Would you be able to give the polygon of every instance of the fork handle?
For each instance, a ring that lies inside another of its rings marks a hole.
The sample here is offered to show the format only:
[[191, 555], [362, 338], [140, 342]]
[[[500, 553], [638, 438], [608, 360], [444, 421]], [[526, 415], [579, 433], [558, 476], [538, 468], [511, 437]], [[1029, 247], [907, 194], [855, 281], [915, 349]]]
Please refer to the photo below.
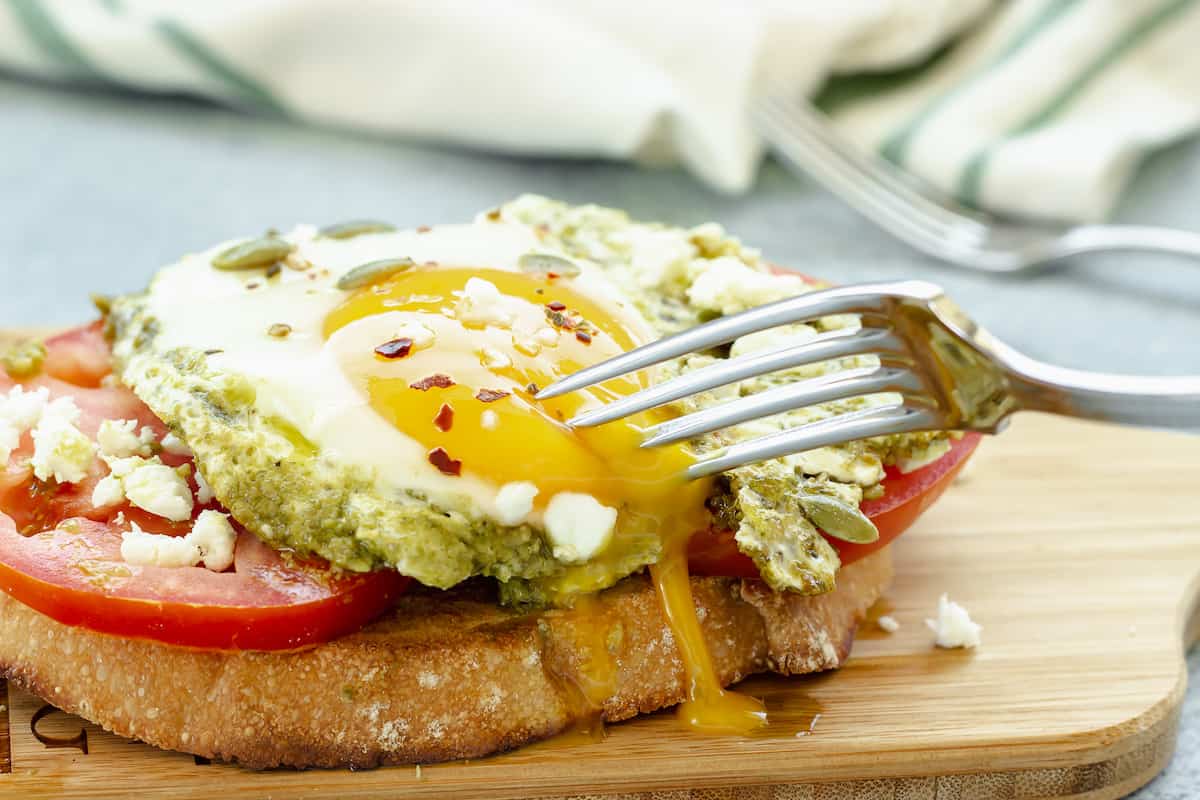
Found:
[[1137, 426], [1200, 432], [1200, 377], [1140, 377], [1098, 373], [1069, 369], [1040, 362], [1005, 347], [1001, 357], [1009, 372], [1013, 390], [1021, 408]]
[[1159, 252], [1200, 258], [1200, 232], [1172, 229], [1153, 226], [1115, 225], [1083, 225], [1068, 231], [1055, 244], [1054, 258], [1103, 251], [1107, 252], [1122, 251]]

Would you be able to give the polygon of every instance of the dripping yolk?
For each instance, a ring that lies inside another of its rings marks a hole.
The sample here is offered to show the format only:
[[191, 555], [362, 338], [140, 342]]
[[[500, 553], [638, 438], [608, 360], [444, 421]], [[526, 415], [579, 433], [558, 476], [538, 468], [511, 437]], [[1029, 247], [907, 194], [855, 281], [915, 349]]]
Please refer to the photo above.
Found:
[[438, 267], [413, 270], [356, 292], [325, 319], [326, 339], [344, 327], [369, 321], [380, 332], [375, 349], [343, 364], [351, 380], [364, 389], [374, 410], [430, 454], [430, 468], [479, 478], [498, 488], [511, 483], [530, 483], [537, 488], [533, 511], [543, 511], [555, 496], [565, 492], [588, 495], [618, 514], [610, 541], [574, 574], [578, 584], [563, 588], [576, 592], [613, 582], [604, 566], [618, 560], [622, 544], [647, 535], [687, 536], [708, 524], [704, 503], [710, 484], [684, 481], [683, 473], [694, 457], [682, 446], [640, 449], [646, 428], [669, 417], [669, 413], [657, 410], [595, 428], [574, 430], [565, 424], [575, 414], [645, 388], [641, 376], [628, 376], [585, 391], [535, 402], [535, 392], [562, 377], [642, 344], [645, 338], [596, 301], [568, 287], [562, 279], [499, 270]]
[[[716, 677], [695, 612], [687, 571], [686, 544], [692, 534], [710, 524], [705, 504], [712, 483], [683, 479], [694, 457], [682, 445], [640, 449], [647, 428], [671, 417], [666, 410], [655, 410], [594, 428], [571, 429], [565, 422], [576, 414], [646, 388], [642, 376], [626, 376], [589, 389], [543, 401], [533, 400], [539, 389], [567, 375], [643, 344], [646, 339], [603, 305], [573, 289], [561, 279], [499, 270], [433, 267], [413, 270], [356, 291], [325, 319], [326, 339], [349, 326], [369, 325], [377, 334], [369, 350], [341, 363], [349, 378], [364, 391], [373, 409], [428, 453], [429, 467], [449, 476], [473, 476], [497, 487], [524, 482], [537, 488], [532, 511], [544, 513], [553, 498], [564, 493], [585, 494], [617, 514], [610, 536], [601, 548], [567, 568], [557, 590], [567, 596], [607, 587], [618, 578], [622, 552], [656, 538], [661, 557], [650, 573], [681, 651], [688, 697], [680, 712], [694, 728], [717, 732], [744, 732], [763, 724], [762, 706], [755, 701], [724, 691]], [[586, 677], [588, 701], [597, 708], [616, 681], [610, 657], [598, 647]]]

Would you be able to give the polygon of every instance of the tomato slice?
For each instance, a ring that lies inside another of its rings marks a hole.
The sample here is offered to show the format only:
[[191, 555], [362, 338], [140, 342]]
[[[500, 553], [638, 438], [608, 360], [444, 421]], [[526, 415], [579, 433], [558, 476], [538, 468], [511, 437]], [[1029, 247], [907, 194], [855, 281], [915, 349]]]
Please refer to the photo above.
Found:
[[[127, 564], [120, 555], [121, 535], [133, 521], [148, 532], [185, 536], [192, 521], [172, 522], [123, 503], [101, 508], [92, 506], [91, 491], [108, 469], [98, 458], [85, 479], [72, 485], [37, 481], [28, 462], [34, 448], [28, 432], [0, 475], [0, 590], [57, 621], [123, 637], [151, 639], [176, 645], [210, 649], [280, 650], [318, 643], [354, 631], [389, 608], [410, 580], [392, 571], [361, 574], [332, 572], [324, 562], [285, 558], [239, 526], [234, 567], [219, 574], [202, 567], [165, 568]], [[111, 370], [109, 349], [95, 324], [48, 340], [44, 373], [23, 383], [28, 392], [44, 386], [52, 397], [72, 396], [82, 412], [78, 428], [93, 438], [103, 419], [136, 419], [162, 437], [167, 428], [127, 388], [102, 385]], [[191, 461], [190, 457], [162, 453], [163, 462], [174, 467]], [[0, 370], [0, 392], [7, 393], [15, 383]], [[194, 510], [222, 509], [213, 501]]]
[[[875, 523], [880, 538], [870, 544], [856, 544], [826, 536], [837, 552], [844, 566], [886, 546], [909, 527], [941, 496], [964, 466], [982, 438], [980, 434], [968, 433], [952, 444], [950, 451], [936, 461], [910, 473], [903, 474], [893, 467], [885, 468], [884, 495], [877, 499], [862, 502], [860, 509]], [[760, 575], [753, 561], [739, 551], [732, 531], [714, 529], [695, 534], [689, 542], [689, 569], [692, 574], [756, 578]]]

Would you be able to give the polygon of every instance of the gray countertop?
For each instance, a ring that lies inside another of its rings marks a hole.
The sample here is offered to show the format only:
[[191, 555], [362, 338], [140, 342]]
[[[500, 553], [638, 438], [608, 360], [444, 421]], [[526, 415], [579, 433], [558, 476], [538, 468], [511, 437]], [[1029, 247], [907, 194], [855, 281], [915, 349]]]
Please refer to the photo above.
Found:
[[[678, 171], [642, 171], [605, 162], [506, 158], [396, 142], [245, 116], [179, 98], [158, 99], [30, 85], [0, 76], [0, 310], [0, 326], [63, 325], [85, 320], [92, 313], [87, 294], [139, 289], [158, 266], [220, 240], [299, 222], [324, 223], [362, 216], [385, 218], [404, 226], [467, 220], [477, 211], [522, 192], [534, 191], [568, 200], [625, 207], [635, 216], [688, 225], [715, 219], [776, 262], [842, 282], [919, 277], [942, 283], [961, 304], [996, 334], [1032, 355], [1074, 367], [1162, 374], [1200, 371], [1200, 264], [1140, 256], [1090, 258], [1034, 278], [1006, 280], [960, 272], [917, 255], [865, 222], [814, 186], [768, 164], [753, 192], [743, 197], [719, 196]], [[1149, 160], [1116, 216], [1123, 221], [1168, 224], [1200, 231], [1200, 143], [1183, 143]], [[1193, 798], [1200, 783], [1200, 692], [1189, 691], [1177, 753], [1167, 773], [1134, 796], [1141, 800]], [[1200, 676], [1200, 653], [1188, 660], [1193, 681]]]

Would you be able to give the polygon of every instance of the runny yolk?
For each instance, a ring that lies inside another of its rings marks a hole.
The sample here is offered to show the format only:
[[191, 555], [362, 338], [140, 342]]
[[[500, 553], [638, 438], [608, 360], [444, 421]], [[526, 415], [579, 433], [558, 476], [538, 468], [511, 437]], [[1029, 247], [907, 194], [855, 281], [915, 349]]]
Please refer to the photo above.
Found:
[[[656, 542], [662, 554], [650, 571], [685, 666], [690, 696], [679, 713], [692, 727], [711, 732], [750, 731], [766, 722], [759, 702], [723, 690], [715, 674], [694, 609], [686, 562], [686, 543], [693, 533], [710, 524], [705, 502], [712, 488], [709, 481], [685, 481], [684, 473], [694, 456], [682, 446], [640, 449], [647, 428], [672, 416], [667, 410], [656, 410], [594, 428], [572, 429], [565, 424], [573, 415], [646, 387], [641, 376], [629, 376], [546, 401], [533, 400], [540, 387], [641, 344], [645, 338], [597, 302], [553, 277], [490, 269], [430, 267], [411, 270], [357, 291], [326, 317], [323, 333], [327, 339], [344, 330], [372, 344], [357, 348], [341, 361], [348, 378], [364, 390], [373, 409], [427, 451], [431, 469], [478, 478], [498, 488], [519, 481], [537, 486], [533, 512], [544, 512], [551, 499], [563, 492], [586, 494], [618, 514], [611, 536], [599, 551], [567, 568], [552, 590], [562, 600], [612, 584], [623, 554]], [[607, 651], [586, 658], [583, 694], [596, 708], [615, 684], [615, 666]], [[466, 284], [473, 278], [491, 283], [500, 297], [472, 293]]]

